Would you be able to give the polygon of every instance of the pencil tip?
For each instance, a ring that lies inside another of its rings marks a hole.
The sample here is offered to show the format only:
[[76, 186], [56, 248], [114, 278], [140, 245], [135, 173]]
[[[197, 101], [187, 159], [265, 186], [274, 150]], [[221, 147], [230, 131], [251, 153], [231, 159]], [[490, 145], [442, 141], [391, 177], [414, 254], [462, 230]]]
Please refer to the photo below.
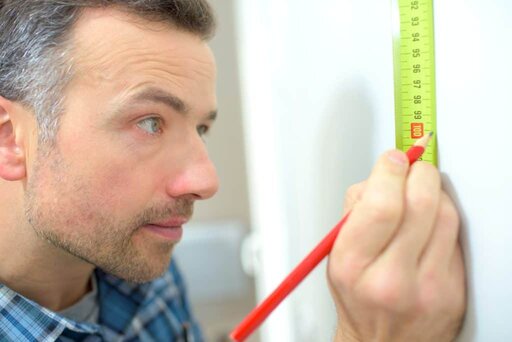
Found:
[[414, 146], [421, 146], [425, 148], [427, 148], [426, 147], [431, 139], [434, 133], [435, 132], [431, 131], [426, 135], [425, 135], [421, 138], [415, 141]]

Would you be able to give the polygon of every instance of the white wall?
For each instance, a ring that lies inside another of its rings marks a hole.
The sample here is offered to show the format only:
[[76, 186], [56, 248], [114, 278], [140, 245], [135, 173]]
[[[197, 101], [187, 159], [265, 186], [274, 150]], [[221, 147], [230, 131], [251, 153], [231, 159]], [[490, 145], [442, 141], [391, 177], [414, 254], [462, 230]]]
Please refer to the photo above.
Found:
[[[259, 1], [239, 0], [238, 25], [240, 32], [240, 51], [251, 204], [254, 228], [262, 239], [262, 273], [258, 280], [260, 299], [267, 295], [339, 219], [344, 191], [350, 184], [366, 177], [377, 155], [394, 145], [393, 73], [390, 1], [320, 0], [314, 2], [303, 0]], [[512, 118], [510, 107], [512, 48], [512, 4], [506, 0], [452, 0], [435, 2], [439, 158], [447, 185], [460, 207], [463, 218], [463, 234], [470, 290], [468, 318], [462, 336], [462, 341], [512, 341], [512, 330], [507, 323], [512, 314], [511, 270], [507, 261], [511, 256], [508, 245], [512, 243], [512, 228], [505, 215], [512, 200], [512, 164], [508, 161], [507, 144]], [[310, 276], [264, 326], [263, 341], [328, 341], [333, 335], [335, 315], [327, 290], [324, 264]]]
[[512, 314], [512, 268], [508, 260], [512, 257], [510, 246], [512, 242], [512, 225], [507, 214], [512, 204], [512, 167], [507, 146], [510, 135], [507, 128], [512, 126], [512, 112], [510, 108], [512, 69], [512, 2], [505, 0], [481, 1], [471, 0], [436, 1], [438, 115], [440, 158], [440, 165], [454, 196], [458, 201], [464, 220], [464, 240], [467, 264], [469, 268], [470, 303], [467, 322], [461, 341], [512, 341], [512, 328], [510, 321]]
[[[291, 269], [330, 229], [340, 217], [344, 190], [349, 184], [364, 179], [374, 157], [375, 143], [387, 132], [391, 146], [393, 137], [393, 91], [389, 5], [375, 0], [373, 11], [368, 12], [368, 4], [356, 1], [306, 1], [255, 2], [247, 0], [241, 2], [240, 26], [242, 31], [241, 48], [244, 108], [248, 150], [253, 220], [253, 226], [261, 235], [264, 247], [262, 255], [262, 275], [259, 280], [260, 297], [268, 294]], [[264, 327], [264, 341], [329, 341], [334, 331], [334, 312], [324, 279], [324, 266], [320, 266], [269, 320]], [[387, 115], [389, 119], [389, 131], [377, 129], [376, 120]]]

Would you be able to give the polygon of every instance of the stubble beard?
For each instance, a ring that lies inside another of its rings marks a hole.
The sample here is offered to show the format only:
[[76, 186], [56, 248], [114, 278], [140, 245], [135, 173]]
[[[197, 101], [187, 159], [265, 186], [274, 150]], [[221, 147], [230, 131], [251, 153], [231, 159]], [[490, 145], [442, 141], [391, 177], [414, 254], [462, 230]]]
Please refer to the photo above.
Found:
[[191, 217], [193, 210], [193, 200], [179, 199], [172, 204], [153, 205], [128, 219], [117, 219], [114, 212], [110, 213], [93, 200], [94, 197], [87, 185], [87, 180], [72, 177], [66, 174], [66, 164], [57, 152], [44, 153], [44, 162], [39, 157], [35, 163], [32, 175], [29, 179], [25, 196], [25, 212], [26, 220], [39, 238], [47, 242], [54, 248], [59, 249], [101, 269], [107, 273], [131, 282], [142, 283], [156, 278], [167, 270], [175, 243], [160, 241], [151, 241], [150, 248], [145, 248], [150, 243], [141, 239], [136, 245], [133, 238], [142, 226], [174, 216]]

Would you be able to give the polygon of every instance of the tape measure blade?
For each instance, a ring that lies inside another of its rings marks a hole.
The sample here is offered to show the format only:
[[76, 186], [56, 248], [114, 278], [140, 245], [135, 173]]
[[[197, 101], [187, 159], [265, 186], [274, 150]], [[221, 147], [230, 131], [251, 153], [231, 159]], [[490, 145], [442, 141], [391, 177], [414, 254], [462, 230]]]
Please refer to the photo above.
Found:
[[[393, 22], [394, 83], [395, 87], [395, 131], [397, 148], [405, 150], [417, 140], [432, 131], [436, 132], [436, 109], [434, 44], [433, 17], [433, 7], [432, 0], [392, 0], [393, 12], [392, 18]], [[437, 165], [437, 152], [436, 140], [432, 139], [422, 159]]]
[[393, 40], [393, 49], [394, 71], [394, 85], [395, 93], [394, 91], [395, 109], [395, 141], [397, 149], [404, 150], [403, 141], [401, 132], [400, 127], [402, 127], [401, 103], [400, 84], [400, 63], [396, 63], [399, 59], [400, 53], [400, 14], [399, 7], [400, 5], [398, 0], [392, 0], [392, 18]]

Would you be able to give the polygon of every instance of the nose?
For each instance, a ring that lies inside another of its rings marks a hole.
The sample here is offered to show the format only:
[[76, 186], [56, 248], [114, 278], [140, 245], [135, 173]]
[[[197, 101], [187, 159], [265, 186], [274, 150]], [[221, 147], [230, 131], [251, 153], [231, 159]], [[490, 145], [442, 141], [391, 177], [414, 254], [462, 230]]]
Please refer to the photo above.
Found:
[[181, 149], [178, 160], [174, 159], [171, 163], [175, 172], [169, 173], [172, 175], [167, 182], [167, 191], [168, 195], [174, 198], [185, 197], [189, 197], [193, 199], [200, 200], [207, 199], [211, 197], [218, 191], [219, 183], [215, 166], [210, 159], [205, 145], [202, 139], [197, 136], [191, 140], [185, 148]]

